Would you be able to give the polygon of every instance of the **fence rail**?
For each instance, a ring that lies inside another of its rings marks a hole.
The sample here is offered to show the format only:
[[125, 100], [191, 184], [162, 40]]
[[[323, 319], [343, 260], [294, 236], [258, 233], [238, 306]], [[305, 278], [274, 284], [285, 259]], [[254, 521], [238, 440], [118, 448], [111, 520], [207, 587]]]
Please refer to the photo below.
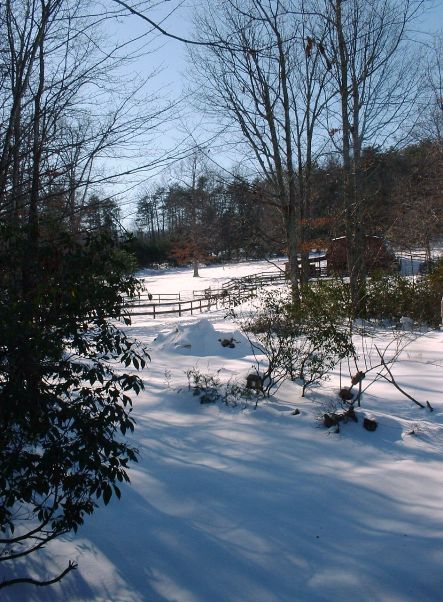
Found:
[[214, 308], [218, 309], [221, 300], [217, 297], [212, 297], [207, 299], [203, 298], [184, 301], [169, 302], [163, 303], [149, 303], [138, 305], [134, 305], [130, 312], [132, 316], [143, 315], [151, 315], [154, 319], [158, 316], [168, 314], [177, 314], [180, 318], [182, 314], [189, 313], [193, 316], [193, 313], [201, 313], [205, 311], [209, 311]]
[[[183, 314], [209, 311], [214, 308], [235, 306], [257, 295], [258, 290], [265, 286], [282, 284], [288, 281], [284, 270], [277, 271], [269, 271], [228, 280], [218, 288], [211, 288], [175, 293], [152, 293], [146, 292], [141, 294], [138, 300], [130, 302], [130, 313], [134, 316], [146, 315], [155, 318], [160, 315], [177, 314], [180, 318]], [[312, 275], [318, 277], [324, 275], [325, 269], [320, 265], [321, 257], [310, 262], [313, 273]]]
[[155, 318], [160, 315], [177, 314], [180, 318], [182, 314], [209, 311], [214, 308], [235, 306], [255, 296], [259, 288], [272, 284], [283, 284], [286, 280], [285, 272], [281, 271], [267, 272], [232, 279], [222, 284], [220, 288], [209, 288], [201, 290], [195, 290], [187, 295], [193, 294], [191, 299], [186, 299], [183, 292], [175, 294], [165, 293], [154, 294], [148, 293], [142, 293], [139, 299], [130, 303], [130, 315], [135, 316], [146, 315]]

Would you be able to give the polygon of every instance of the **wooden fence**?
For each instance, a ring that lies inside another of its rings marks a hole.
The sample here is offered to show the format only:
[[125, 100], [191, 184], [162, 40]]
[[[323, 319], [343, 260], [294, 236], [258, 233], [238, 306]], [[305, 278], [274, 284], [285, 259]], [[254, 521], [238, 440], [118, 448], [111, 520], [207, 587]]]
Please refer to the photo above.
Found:
[[132, 304], [130, 312], [131, 316], [144, 315], [148, 315], [153, 317], [154, 319], [160, 315], [171, 314], [176, 314], [180, 317], [186, 313], [199, 313], [213, 309], [217, 309], [221, 304], [219, 298], [215, 297], [205, 298], [155, 303], [138, 303]]
[[283, 283], [287, 280], [283, 271], [275, 271], [251, 275], [241, 278], [232, 279], [226, 282], [219, 288], [210, 288], [192, 291], [192, 299], [186, 299], [183, 292], [175, 294], [153, 294], [146, 292], [141, 294], [139, 299], [130, 303], [130, 315], [135, 316], [143, 315], [155, 317], [168, 314], [176, 314], [180, 317], [187, 313], [193, 314], [223, 307], [235, 306], [257, 295], [258, 290], [267, 285]]

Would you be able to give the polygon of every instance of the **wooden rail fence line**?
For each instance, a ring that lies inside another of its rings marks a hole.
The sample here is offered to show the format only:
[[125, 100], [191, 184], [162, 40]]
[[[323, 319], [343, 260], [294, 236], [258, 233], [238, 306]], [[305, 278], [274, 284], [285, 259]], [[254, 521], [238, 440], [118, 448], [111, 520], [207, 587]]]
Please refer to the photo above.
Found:
[[233, 305], [235, 306], [257, 295], [258, 288], [272, 284], [282, 284], [287, 280], [283, 271], [277, 272], [267, 272], [229, 280], [218, 289], [210, 288], [192, 291], [193, 299], [183, 299], [183, 293], [171, 294], [157, 294], [145, 293], [141, 295], [139, 299], [130, 303], [130, 315], [135, 316], [146, 315], [155, 318], [160, 315], [177, 314], [180, 318], [182, 314], [209, 311], [214, 308], [225, 307]]

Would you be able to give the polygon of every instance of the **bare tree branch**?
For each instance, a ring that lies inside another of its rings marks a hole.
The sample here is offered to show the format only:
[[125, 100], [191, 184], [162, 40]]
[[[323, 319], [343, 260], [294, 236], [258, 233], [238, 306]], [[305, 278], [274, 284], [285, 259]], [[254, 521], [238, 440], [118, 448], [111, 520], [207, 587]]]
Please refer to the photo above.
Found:
[[32, 584], [30, 585], [45, 587], [56, 583], [63, 579], [66, 575], [72, 571], [77, 569], [78, 567], [77, 563], [70, 561], [67, 568], [63, 571], [56, 577], [49, 580], [41, 581], [30, 578], [19, 578], [7, 580], [0, 582], [0, 589], [14, 585], [19, 584]]

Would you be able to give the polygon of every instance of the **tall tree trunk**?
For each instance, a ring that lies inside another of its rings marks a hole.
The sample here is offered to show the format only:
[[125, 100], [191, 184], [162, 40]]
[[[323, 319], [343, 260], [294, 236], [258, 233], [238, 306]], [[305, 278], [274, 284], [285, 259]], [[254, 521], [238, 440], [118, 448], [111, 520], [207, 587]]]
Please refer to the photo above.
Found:
[[288, 84], [287, 60], [283, 45], [283, 40], [276, 26], [274, 30], [277, 39], [280, 67], [280, 78], [282, 90], [282, 100], [284, 116], [285, 154], [288, 185], [287, 184], [288, 192], [288, 216], [287, 223], [288, 253], [293, 302], [297, 307], [300, 302], [300, 274], [298, 258], [298, 245], [300, 237], [300, 230], [299, 225], [301, 221], [301, 215], [299, 203], [297, 203], [296, 174], [295, 176], [292, 142], [292, 130], [290, 112], [290, 104]]
[[[335, 0], [335, 13], [337, 38], [339, 55], [340, 94], [342, 137], [342, 170], [343, 174], [342, 185], [347, 255], [347, 265], [350, 281], [350, 286], [352, 310], [355, 317], [361, 314], [364, 302], [363, 285], [364, 274], [362, 241], [363, 231], [360, 215], [358, 209], [357, 189], [356, 185], [357, 177], [355, 171], [358, 166], [356, 162], [355, 157], [351, 158], [351, 142], [352, 132], [358, 125], [358, 121], [351, 126], [349, 104], [351, 100], [350, 96], [348, 72], [350, 60], [343, 31], [342, 14], [342, 0]], [[354, 132], [353, 139], [355, 143], [358, 133]], [[356, 118], [353, 114], [353, 123]]]
[[[47, 8], [42, 0], [41, 1], [42, 10], [41, 19], [41, 34], [38, 46], [38, 86], [34, 98], [34, 111], [32, 129], [32, 148], [31, 155], [32, 165], [28, 212], [27, 253], [23, 258], [22, 267], [22, 280], [24, 307], [24, 321], [32, 321], [35, 310], [35, 294], [39, 276], [39, 227], [38, 218], [41, 182], [41, 170], [42, 148], [41, 132], [42, 110], [42, 100], [44, 91], [45, 75], [44, 40], [45, 21], [47, 13]], [[25, 395], [30, 404], [30, 410], [37, 409], [41, 383], [40, 366], [41, 359], [35, 351], [34, 346], [34, 340], [24, 341], [21, 357], [21, 362]]]
[[351, 296], [356, 315], [363, 317], [366, 315], [366, 275], [365, 254], [366, 240], [364, 222], [364, 196], [362, 179], [363, 175], [361, 161], [361, 147], [359, 115], [359, 103], [358, 84], [353, 73], [352, 80], [352, 103], [353, 107], [352, 134], [353, 156], [351, 177], [353, 182], [352, 191], [352, 211], [351, 220], [353, 224], [353, 235], [352, 244], [348, 243], [349, 247], [353, 254], [352, 267], [353, 272], [350, 280], [351, 286]]

